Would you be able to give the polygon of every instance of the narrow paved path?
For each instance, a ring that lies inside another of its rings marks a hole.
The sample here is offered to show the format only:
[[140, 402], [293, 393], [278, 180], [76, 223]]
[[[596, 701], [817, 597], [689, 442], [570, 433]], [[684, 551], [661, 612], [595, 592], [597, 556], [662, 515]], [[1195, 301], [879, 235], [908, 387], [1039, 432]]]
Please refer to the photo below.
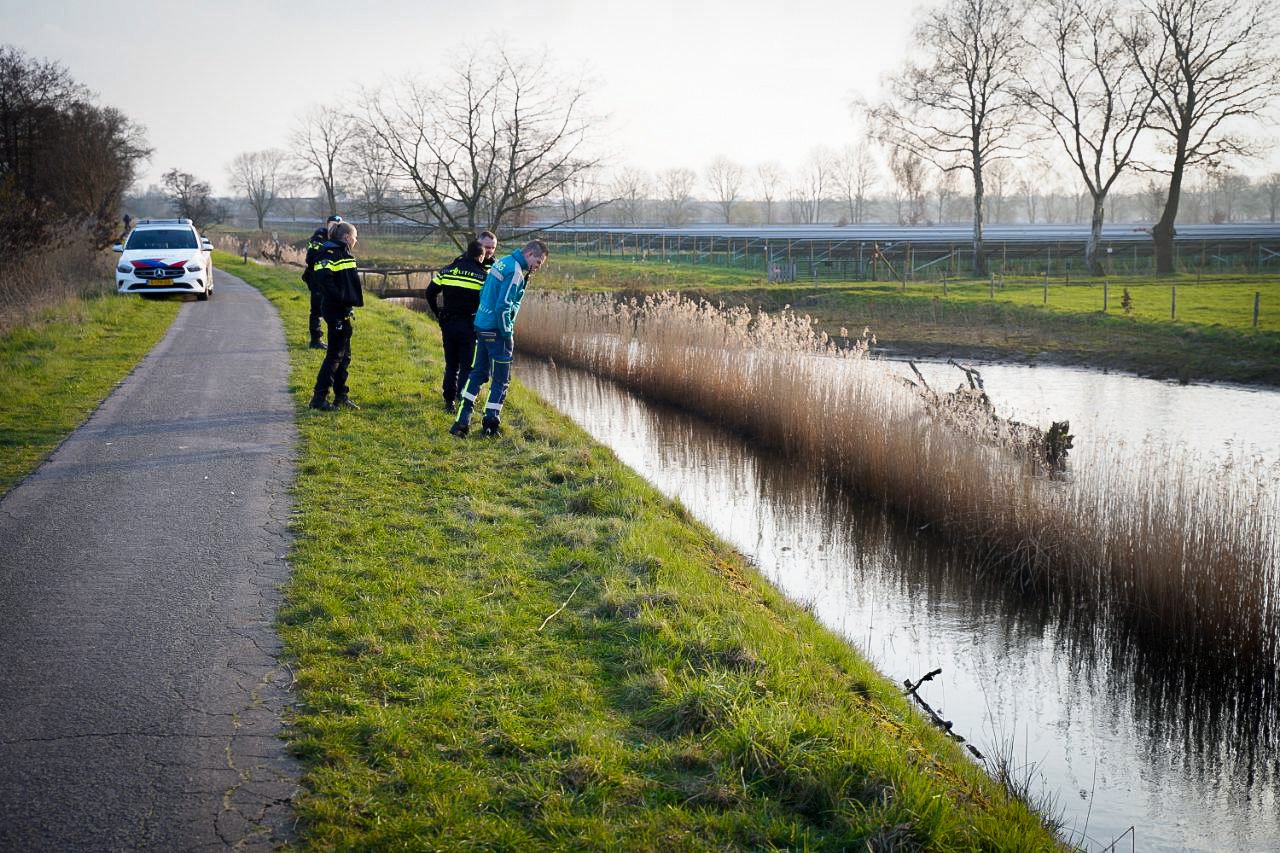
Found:
[[183, 850], [240, 846], [264, 848], [289, 837], [293, 823], [290, 801], [298, 774], [277, 736], [291, 678], [280, 662], [273, 620], [287, 569], [287, 519], [295, 437], [282, 326], [274, 309], [257, 291], [220, 272], [212, 301], [185, 304], [165, 337], [105, 403], [37, 471], [0, 501], [0, 850]]

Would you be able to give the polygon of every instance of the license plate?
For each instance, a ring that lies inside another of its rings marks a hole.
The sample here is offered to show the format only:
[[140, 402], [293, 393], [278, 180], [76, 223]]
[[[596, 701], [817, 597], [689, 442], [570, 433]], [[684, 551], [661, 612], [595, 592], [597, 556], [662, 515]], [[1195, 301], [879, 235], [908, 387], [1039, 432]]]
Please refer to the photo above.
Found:
[[150, 286], [163, 286], [168, 284], [167, 280], [161, 279], [156, 279], [145, 282]]

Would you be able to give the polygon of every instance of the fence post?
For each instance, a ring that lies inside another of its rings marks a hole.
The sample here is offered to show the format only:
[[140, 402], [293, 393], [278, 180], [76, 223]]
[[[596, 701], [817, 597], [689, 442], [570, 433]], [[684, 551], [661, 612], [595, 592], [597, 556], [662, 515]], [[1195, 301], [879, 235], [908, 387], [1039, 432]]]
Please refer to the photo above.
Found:
[[1103, 314], [1108, 313], [1109, 304], [1109, 282], [1104, 279], [1104, 294]]
[[1260, 291], [1256, 291], [1255, 294], [1253, 309], [1253, 327], [1256, 331], [1259, 325], [1260, 303]]
[[996, 273], [992, 272], [990, 282], [990, 299], [994, 301], [995, 285], [995, 274]]
[[[942, 275], [943, 291], [945, 297], [948, 293], [948, 285], [947, 272], [944, 268]], [[1256, 325], [1256, 309], [1255, 311], [1255, 327]]]
[[1171, 319], [1176, 320], [1176, 284], [1171, 287]]
[[1043, 298], [1042, 303], [1047, 306], [1048, 295], [1049, 271], [1046, 268], [1043, 281]]

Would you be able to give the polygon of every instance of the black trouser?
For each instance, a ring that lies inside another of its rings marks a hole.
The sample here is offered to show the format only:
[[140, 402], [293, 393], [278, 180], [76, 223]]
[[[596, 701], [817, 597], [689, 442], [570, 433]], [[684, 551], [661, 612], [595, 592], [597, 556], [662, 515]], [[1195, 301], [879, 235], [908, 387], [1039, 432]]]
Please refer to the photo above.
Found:
[[441, 322], [441, 327], [445, 364], [442, 385], [442, 394], [446, 401], [453, 402], [466, 383], [474, 354], [476, 341], [472, 317], [467, 316], [447, 318]]
[[314, 390], [317, 396], [326, 397], [331, 386], [334, 391], [335, 397], [339, 399], [347, 396], [349, 390], [347, 382], [351, 357], [352, 315], [324, 317], [328, 332], [328, 345], [325, 357], [318, 372]]
[[318, 288], [308, 282], [308, 286], [310, 293], [310, 311], [308, 324], [310, 336], [313, 342], [321, 340], [321, 318], [322, 296]]

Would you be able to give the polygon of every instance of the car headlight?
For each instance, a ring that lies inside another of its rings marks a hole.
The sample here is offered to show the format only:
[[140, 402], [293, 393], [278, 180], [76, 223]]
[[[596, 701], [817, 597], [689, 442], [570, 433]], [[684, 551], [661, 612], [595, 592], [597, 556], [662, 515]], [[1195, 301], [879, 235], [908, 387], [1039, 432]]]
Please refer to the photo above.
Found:
[[203, 266], [197, 261], [192, 261], [186, 265], [185, 269], [189, 272], [194, 273], [198, 273], [203, 270]]
[[134, 268], [131, 264], [126, 263], [122, 263], [117, 266], [117, 271], [121, 273], [132, 273]]

